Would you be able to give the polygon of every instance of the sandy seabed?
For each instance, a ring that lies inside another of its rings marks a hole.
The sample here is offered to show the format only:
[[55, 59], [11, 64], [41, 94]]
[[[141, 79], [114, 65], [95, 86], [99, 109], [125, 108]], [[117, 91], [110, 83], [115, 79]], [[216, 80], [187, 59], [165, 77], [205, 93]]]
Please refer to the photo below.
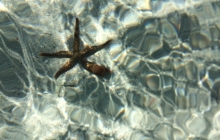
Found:
[[[207, 140], [220, 140], [220, 134], [220, 50], [220, 1], [194, 0], [181, 0], [177, 2], [173, 0], [161, 1], [139, 0], [57, 0], [50, 1], [44, 0], [20, 0], [16, 1], [10, 0], [1, 0], [0, 5], [0, 140], [43, 140], [47, 139], [76, 140], [105, 140], [109, 139], [126, 140]], [[87, 59], [109, 68], [112, 72], [110, 77], [106, 78], [99, 77], [88, 72], [78, 65], [55, 80], [54, 75], [67, 59], [39, 57], [39, 52], [53, 52], [72, 49], [71, 44], [73, 40], [68, 40], [69, 36], [73, 35], [76, 16], [80, 21], [80, 29], [81, 47], [88, 45], [94, 46], [102, 44], [109, 39], [114, 40], [100, 51]]]

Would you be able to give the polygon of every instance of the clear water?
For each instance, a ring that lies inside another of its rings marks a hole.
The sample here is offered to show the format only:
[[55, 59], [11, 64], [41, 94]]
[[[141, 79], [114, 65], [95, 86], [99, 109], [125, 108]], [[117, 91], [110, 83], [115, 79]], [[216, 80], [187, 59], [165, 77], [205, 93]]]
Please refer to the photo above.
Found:
[[[220, 0], [214, 0], [177, 0], [155, 1], [143, 0], [33, 0], [1, 0], [0, 5], [0, 139], [23, 140], [67, 139], [76, 140], [118, 139], [143, 140], [203, 140], [207, 139], [214, 140], [220, 139], [220, 50]], [[79, 17], [80, 25], [81, 48], [85, 45], [99, 45], [110, 39], [114, 39], [109, 45], [88, 59], [111, 69], [113, 75], [108, 79], [104, 79], [91, 74], [78, 65], [56, 80], [52, 77], [68, 59], [50, 59], [38, 56], [40, 52], [52, 52], [71, 49], [68, 44], [67, 38], [74, 33], [75, 17]]]

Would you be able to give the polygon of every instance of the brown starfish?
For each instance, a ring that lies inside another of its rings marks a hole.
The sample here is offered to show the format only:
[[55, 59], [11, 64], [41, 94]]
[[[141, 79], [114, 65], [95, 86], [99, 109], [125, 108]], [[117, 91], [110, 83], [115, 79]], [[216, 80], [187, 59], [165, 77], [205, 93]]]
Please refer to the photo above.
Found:
[[80, 51], [79, 48], [80, 43], [79, 30], [79, 22], [78, 18], [76, 18], [75, 31], [74, 35], [73, 52], [69, 51], [61, 51], [53, 53], [40, 53], [40, 56], [45, 56], [57, 58], [70, 58], [70, 60], [65, 63], [58, 71], [54, 76], [56, 79], [62, 74], [73, 68], [77, 63], [80, 63], [83, 67], [84, 68], [90, 72], [99, 76], [103, 76], [108, 73], [110, 73], [110, 70], [104, 67], [99, 65], [92, 62], [87, 61], [86, 57], [88, 57], [94, 54], [98, 51], [105, 47], [111, 40], [108, 41], [102, 45], [98, 46], [89, 46]]

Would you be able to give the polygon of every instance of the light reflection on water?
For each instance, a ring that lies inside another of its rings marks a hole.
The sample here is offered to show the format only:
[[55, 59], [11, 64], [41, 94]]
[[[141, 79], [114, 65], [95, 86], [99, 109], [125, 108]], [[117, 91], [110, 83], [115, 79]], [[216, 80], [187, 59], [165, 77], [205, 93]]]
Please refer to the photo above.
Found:
[[[170, 2], [137, 0], [133, 1], [122, 0], [114, 1], [98, 0], [90, 1], [86, 0], [44, 1], [20, 1], [16, 2], [3, 0], [0, 6], [0, 99], [1, 114], [0, 121], [0, 139], [132, 139], [168, 139], [219, 139], [220, 119], [219, 111], [220, 89], [219, 45], [220, 1], [186, 1]], [[112, 73], [109, 79], [102, 78], [92, 75], [78, 66], [69, 71], [56, 80], [52, 77], [67, 59], [47, 59], [38, 56], [40, 52], [52, 52], [72, 49], [67, 38], [73, 34], [76, 15], [80, 21], [80, 34], [82, 45], [99, 45], [109, 39], [114, 38], [110, 45], [93, 56], [89, 59], [111, 69]]]

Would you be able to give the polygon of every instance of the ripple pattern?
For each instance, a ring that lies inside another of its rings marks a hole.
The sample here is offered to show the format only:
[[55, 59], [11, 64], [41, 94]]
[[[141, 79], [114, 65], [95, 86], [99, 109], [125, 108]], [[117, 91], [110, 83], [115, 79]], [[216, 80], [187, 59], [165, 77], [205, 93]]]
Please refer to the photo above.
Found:
[[[85, 140], [125, 139], [132, 140], [166, 140], [205, 139], [218, 140], [220, 136], [220, 62], [220, 17], [220, 0], [205, 1], [190, 0], [166, 1], [134, 0], [66, 0], [60, 1], [56, 0], [50, 1], [40, 0], [30, 1], [20, 0], [16, 1], [10, 0], [1, 0], [0, 5], [0, 139], [24, 140], [53, 139], [70, 140], [68, 139]], [[112, 72], [110, 77], [106, 78], [97, 77], [77, 66], [56, 80], [52, 77], [55, 73], [67, 59], [47, 59], [38, 56], [40, 52], [54, 52], [60, 50], [72, 50], [72, 37], [74, 30], [76, 16], [80, 21], [80, 29], [81, 47], [88, 45], [93, 46], [101, 44], [107, 40], [112, 39], [111, 44], [88, 59], [109, 68]]]

